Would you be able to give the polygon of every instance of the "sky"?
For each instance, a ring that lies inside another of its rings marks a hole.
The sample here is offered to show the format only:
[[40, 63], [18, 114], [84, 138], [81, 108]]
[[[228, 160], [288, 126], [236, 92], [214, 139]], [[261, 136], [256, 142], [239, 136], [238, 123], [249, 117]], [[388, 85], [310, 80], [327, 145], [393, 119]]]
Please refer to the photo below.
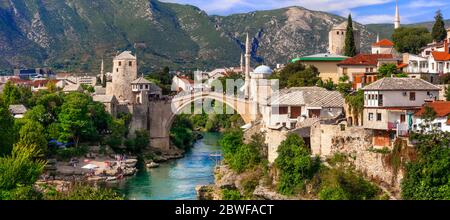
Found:
[[[395, 0], [162, 0], [160, 1], [194, 5], [212, 15], [226, 15], [238, 13], [243, 13], [260, 10], [267, 10], [281, 8], [291, 6], [301, 6], [308, 9], [328, 12], [346, 17], [350, 12], [356, 21], [364, 24], [379, 23], [393, 23], [395, 12]], [[434, 20], [434, 17], [437, 10], [441, 10], [445, 19], [450, 19], [450, 0], [399, 0], [399, 4], [402, 23], [407, 24]]]

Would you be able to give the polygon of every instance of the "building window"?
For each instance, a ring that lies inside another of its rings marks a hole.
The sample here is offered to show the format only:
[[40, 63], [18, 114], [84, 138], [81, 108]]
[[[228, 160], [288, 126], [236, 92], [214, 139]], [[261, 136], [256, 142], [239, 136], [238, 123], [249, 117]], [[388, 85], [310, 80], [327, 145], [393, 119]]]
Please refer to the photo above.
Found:
[[410, 92], [410, 101], [415, 101], [416, 99], [416, 93], [414, 92]]
[[288, 114], [288, 107], [279, 107], [279, 113], [280, 115], [284, 115]]
[[116, 72], [119, 72], [119, 68], [116, 68]]
[[374, 117], [373, 119], [374, 115], [373, 113], [369, 113], [368, 118], [369, 121], [373, 121]]
[[382, 114], [381, 113], [377, 113], [377, 121], [382, 121]]
[[373, 73], [374, 72], [374, 68], [370, 68], [370, 72]]
[[435, 63], [432, 63], [432, 70], [436, 69], [435, 68]]
[[382, 107], [384, 103], [383, 102], [383, 95], [381, 94], [379, 95], [378, 96], [378, 106], [381, 107]]
[[120, 67], [122, 63], [121, 62], [120, 60], [118, 64]]
[[349, 68], [345, 67], [343, 69], [343, 74], [346, 75], [348, 74], [348, 69]]
[[129, 61], [129, 66], [132, 66], [132, 61]]
[[341, 32], [337, 31], [337, 35], [341, 34], [339, 33]]

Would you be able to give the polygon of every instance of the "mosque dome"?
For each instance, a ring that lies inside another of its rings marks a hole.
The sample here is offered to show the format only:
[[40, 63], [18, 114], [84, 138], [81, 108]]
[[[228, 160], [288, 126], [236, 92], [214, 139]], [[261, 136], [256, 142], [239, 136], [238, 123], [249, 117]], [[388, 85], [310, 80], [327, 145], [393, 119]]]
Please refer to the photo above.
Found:
[[258, 67], [252, 72], [255, 74], [264, 74], [268, 75], [272, 74], [273, 71], [272, 70], [269, 66], [263, 65], [262, 65]]

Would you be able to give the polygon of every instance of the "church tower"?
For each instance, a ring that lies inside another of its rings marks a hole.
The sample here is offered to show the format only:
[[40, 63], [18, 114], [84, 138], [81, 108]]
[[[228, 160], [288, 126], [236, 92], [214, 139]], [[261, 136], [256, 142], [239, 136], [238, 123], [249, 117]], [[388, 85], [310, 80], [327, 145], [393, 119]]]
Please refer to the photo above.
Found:
[[395, 29], [401, 28], [400, 27], [400, 15], [399, 11], [398, 0], [396, 2], [396, 10], [394, 24]]
[[107, 95], [114, 95], [120, 102], [133, 103], [133, 97], [132, 87], [131, 83], [137, 78], [137, 60], [135, 56], [129, 51], [125, 51], [120, 54], [114, 58], [113, 62], [112, 79], [112, 83], [107, 85]]
[[244, 84], [245, 90], [245, 98], [247, 99], [249, 98], [250, 88], [250, 65], [251, 61], [250, 46], [250, 42], [248, 32], [246, 38], [246, 42], [245, 49], [246, 47], [245, 60], [245, 86]]

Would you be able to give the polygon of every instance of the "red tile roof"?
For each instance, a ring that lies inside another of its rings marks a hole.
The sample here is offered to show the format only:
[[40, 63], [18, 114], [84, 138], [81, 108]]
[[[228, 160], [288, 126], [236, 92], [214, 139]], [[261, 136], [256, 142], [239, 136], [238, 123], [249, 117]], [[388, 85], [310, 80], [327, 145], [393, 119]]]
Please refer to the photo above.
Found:
[[450, 61], [450, 54], [445, 52], [441, 52], [436, 51], [432, 52], [433, 58], [437, 61]]
[[30, 80], [23, 80], [19, 78], [11, 78], [7, 81], [9, 81], [14, 84], [17, 85], [27, 85], [32, 84], [32, 81]]
[[344, 60], [337, 64], [340, 65], [366, 65], [375, 66], [378, 64], [378, 60], [381, 59], [392, 59], [394, 55], [390, 54], [359, 54], [354, 57]]
[[187, 76], [179, 76], [179, 77], [181, 80], [190, 84], [194, 84], [194, 80], [189, 79]]
[[387, 39], [382, 39], [384, 40], [380, 40], [380, 41], [373, 44], [372, 46], [377, 47], [393, 47], [394, 45], [394, 43]]
[[408, 66], [408, 64], [404, 63], [403, 63], [399, 64], [398, 63], [397, 68], [400, 69]]
[[440, 117], [444, 117], [450, 115], [450, 101], [436, 101], [434, 102], [425, 104], [421, 109], [421, 110], [416, 113], [416, 116], [420, 116], [424, 113], [425, 109], [425, 106], [428, 106], [434, 109], [434, 111], [438, 114], [435, 116]]

